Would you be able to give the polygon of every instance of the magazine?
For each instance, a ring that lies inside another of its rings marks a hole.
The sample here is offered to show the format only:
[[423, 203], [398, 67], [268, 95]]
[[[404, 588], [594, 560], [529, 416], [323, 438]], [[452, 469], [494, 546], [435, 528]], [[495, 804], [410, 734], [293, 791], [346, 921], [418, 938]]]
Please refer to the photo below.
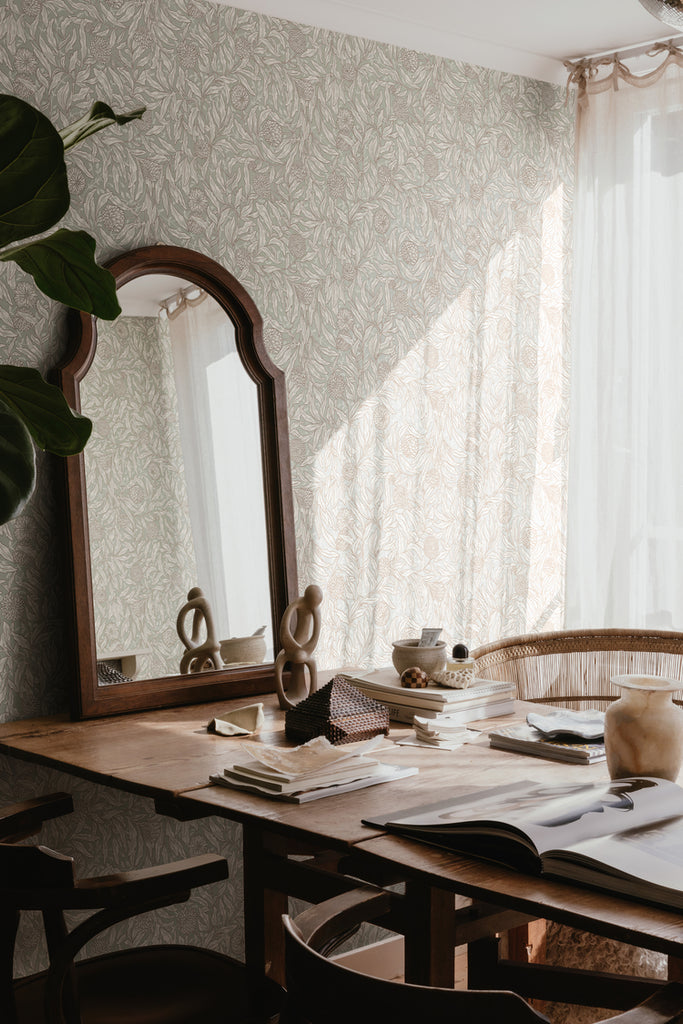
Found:
[[589, 764], [604, 761], [606, 757], [604, 740], [591, 742], [575, 739], [548, 738], [531, 725], [524, 723], [510, 725], [498, 727], [488, 732], [491, 747], [569, 763]]
[[475, 855], [522, 871], [564, 879], [683, 911], [683, 788], [662, 778], [624, 778], [610, 782], [547, 787], [540, 782], [526, 781], [488, 789], [478, 789], [459, 798], [367, 820], [363, 824], [460, 852]]

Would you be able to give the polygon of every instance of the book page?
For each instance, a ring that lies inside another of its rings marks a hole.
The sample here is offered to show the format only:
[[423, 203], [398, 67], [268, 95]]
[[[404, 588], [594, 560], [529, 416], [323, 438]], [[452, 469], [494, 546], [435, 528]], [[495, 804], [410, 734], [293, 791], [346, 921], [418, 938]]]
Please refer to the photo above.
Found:
[[239, 745], [242, 751], [267, 768], [283, 774], [290, 778], [299, 778], [310, 775], [327, 768], [333, 764], [352, 758], [365, 753], [381, 744], [385, 737], [381, 735], [353, 746], [353, 750], [346, 746], [341, 749], [331, 744], [325, 737], [319, 736], [297, 747], [289, 748], [264, 744], [253, 741], [244, 741]]
[[624, 831], [683, 814], [683, 791], [675, 784], [662, 779], [633, 778], [595, 784], [572, 784], [550, 787], [533, 781], [487, 790], [480, 789], [454, 801], [417, 810], [411, 814], [388, 816], [382, 824], [407, 834], [453, 834], [452, 843], [457, 848], [457, 833], [482, 834], [520, 834], [530, 839], [538, 853], [570, 847], [582, 840]]
[[[579, 881], [593, 882], [614, 891], [652, 899], [663, 890], [670, 890], [664, 903], [683, 907], [683, 819], [672, 818], [651, 826], [632, 829], [609, 836], [593, 838], [577, 843], [569, 850], [550, 851], [543, 861], [544, 872]], [[678, 893], [680, 898], [675, 898], [672, 894]]]

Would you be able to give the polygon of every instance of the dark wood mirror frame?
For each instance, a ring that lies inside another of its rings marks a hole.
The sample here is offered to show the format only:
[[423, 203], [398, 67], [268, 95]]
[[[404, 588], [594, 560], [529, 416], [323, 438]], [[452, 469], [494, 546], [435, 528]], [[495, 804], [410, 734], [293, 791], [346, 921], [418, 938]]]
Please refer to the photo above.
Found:
[[[203, 254], [177, 247], [158, 245], [130, 251], [107, 264], [119, 287], [144, 274], [166, 274], [185, 279], [207, 291], [225, 311], [234, 325], [237, 348], [245, 369], [257, 387], [262, 454], [273, 636], [278, 637], [279, 623], [288, 604], [297, 596], [296, 551], [284, 373], [270, 361], [263, 345], [261, 316], [249, 295], [230, 273]], [[97, 685], [96, 645], [84, 454], [64, 459], [68, 542], [72, 569], [74, 692], [72, 715], [78, 719], [270, 692], [275, 689], [273, 663], [268, 664], [141, 680], [108, 686]], [[94, 359], [97, 343], [97, 319], [87, 314], [74, 314], [70, 327], [71, 344], [64, 362], [56, 369], [57, 379], [71, 407], [80, 412], [80, 384]]]

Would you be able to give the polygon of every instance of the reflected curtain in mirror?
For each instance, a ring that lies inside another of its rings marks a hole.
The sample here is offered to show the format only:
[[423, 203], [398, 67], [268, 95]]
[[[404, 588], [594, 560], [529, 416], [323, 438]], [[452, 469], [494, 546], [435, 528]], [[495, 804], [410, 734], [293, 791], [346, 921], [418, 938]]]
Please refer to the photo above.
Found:
[[[203, 291], [194, 302], [183, 301], [172, 310], [167, 322], [174, 369], [184, 467], [199, 585], [209, 598], [220, 639], [249, 636], [270, 622], [267, 550], [256, 386], [245, 374], [236, 347], [234, 329], [221, 308]], [[272, 630], [267, 626], [267, 658], [273, 658]]]

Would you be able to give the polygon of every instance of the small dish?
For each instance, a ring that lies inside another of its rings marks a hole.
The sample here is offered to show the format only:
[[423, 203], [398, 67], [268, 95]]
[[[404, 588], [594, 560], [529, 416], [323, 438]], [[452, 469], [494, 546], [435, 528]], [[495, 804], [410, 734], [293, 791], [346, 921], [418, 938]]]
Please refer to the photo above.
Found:
[[569, 709], [558, 709], [550, 713], [543, 715], [531, 712], [527, 714], [527, 724], [538, 730], [544, 737], [551, 739], [560, 736], [574, 737], [588, 741], [593, 741], [603, 738], [605, 712], [597, 710], [580, 711]]

